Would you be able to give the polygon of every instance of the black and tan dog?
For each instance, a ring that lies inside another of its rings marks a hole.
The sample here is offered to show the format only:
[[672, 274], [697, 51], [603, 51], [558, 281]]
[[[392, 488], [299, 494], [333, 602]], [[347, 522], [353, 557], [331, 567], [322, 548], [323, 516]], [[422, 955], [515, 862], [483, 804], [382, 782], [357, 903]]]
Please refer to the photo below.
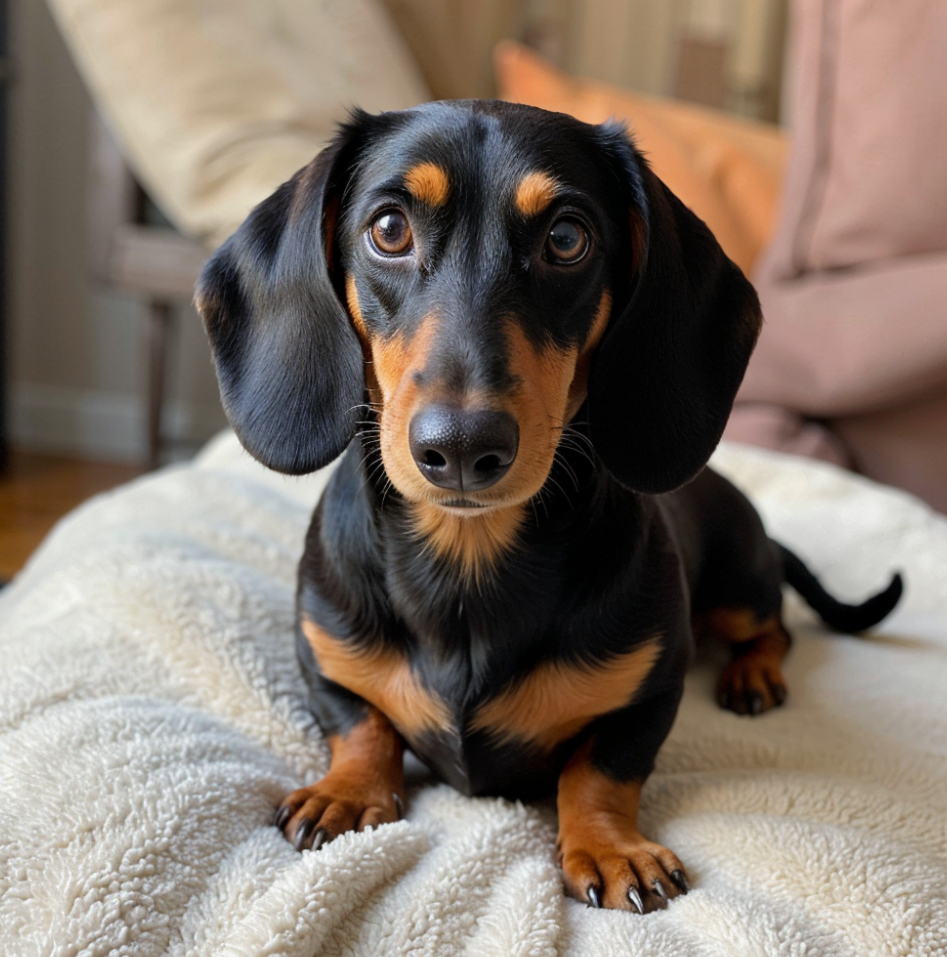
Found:
[[770, 541], [745, 497], [704, 466], [720, 437], [760, 326], [755, 291], [701, 222], [660, 183], [618, 125], [590, 126], [566, 116], [495, 102], [464, 101], [375, 116], [357, 113], [325, 151], [258, 207], [208, 264], [197, 288], [229, 416], [249, 452], [283, 473], [310, 473], [348, 449], [315, 513], [300, 568], [298, 649], [314, 712], [331, 743], [332, 765], [324, 779], [287, 796], [275, 821], [297, 848], [315, 847], [345, 831], [396, 820], [401, 813], [405, 746], [463, 793], [529, 797], [557, 791], [561, 861], [568, 894], [597, 906], [652, 911], [689, 887], [679, 858], [638, 832], [639, 793], [675, 717], [697, 632], [732, 642], [735, 654], [719, 682], [720, 703], [739, 713], [757, 713], [782, 703], [786, 690], [780, 667], [790, 641], [780, 617], [782, 582], [787, 579], [835, 627], [857, 631], [879, 620], [897, 601], [901, 582], [857, 609], [834, 602], [795, 558]]

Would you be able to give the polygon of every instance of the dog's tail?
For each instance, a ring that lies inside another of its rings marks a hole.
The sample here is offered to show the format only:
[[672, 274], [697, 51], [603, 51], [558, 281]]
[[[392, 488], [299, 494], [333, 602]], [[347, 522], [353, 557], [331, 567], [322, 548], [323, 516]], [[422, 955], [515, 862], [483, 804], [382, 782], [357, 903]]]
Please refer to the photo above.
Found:
[[886, 588], [860, 604], [854, 605], [841, 602], [828, 593], [817, 578], [798, 556], [781, 544], [777, 543], [784, 561], [785, 579], [800, 595], [830, 628], [843, 633], [854, 634], [865, 630], [880, 622], [894, 609], [903, 594], [903, 579], [899, 573], [895, 573]]

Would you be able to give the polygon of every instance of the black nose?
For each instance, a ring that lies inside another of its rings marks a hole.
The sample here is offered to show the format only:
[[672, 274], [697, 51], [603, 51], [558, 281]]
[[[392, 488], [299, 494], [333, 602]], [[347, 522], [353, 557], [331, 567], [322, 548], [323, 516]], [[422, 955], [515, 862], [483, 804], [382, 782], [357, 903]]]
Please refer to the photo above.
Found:
[[438, 487], [466, 491], [482, 490], [496, 483], [508, 470], [515, 458], [518, 446], [518, 424], [508, 413], [492, 411], [467, 411], [444, 405], [431, 405], [416, 414], [410, 422], [409, 437], [411, 452], [418, 467], [427, 480]]

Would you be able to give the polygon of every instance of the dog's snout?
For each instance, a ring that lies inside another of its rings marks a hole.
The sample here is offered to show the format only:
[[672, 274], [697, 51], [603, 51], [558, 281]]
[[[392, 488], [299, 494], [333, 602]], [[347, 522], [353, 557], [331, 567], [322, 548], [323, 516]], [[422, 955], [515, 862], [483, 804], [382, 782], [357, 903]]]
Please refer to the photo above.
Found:
[[494, 411], [469, 411], [442, 405], [431, 405], [417, 413], [412, 419], [409, 430], [410, 450], [418, 468], [427, 480], [438, 487], [470, 492], [485, 489], [493, 485], [508, 471], [516, 456], [519, 437], [518, 423], [509, 413]]

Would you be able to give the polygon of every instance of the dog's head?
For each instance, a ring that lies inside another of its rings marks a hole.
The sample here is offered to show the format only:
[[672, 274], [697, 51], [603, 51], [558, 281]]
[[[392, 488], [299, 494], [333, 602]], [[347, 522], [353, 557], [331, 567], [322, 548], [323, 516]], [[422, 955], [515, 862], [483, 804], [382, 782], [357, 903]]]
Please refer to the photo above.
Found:
[[591, 126], [561, 114], [496, 102], [462, 101], [373, 116], [358, 112], [319, 156], [259, 206], [208, 263], [198, 285], [197, 302], [209, 332], [227, 413], [248, 451], [273, 469], [296, 474], [312, 471], [340, 454], [364, 419], [367, 392], [387, 476], [406, 499], [461, 511], [524, 503], [547, 481], [563, 428], [583, 406], [594, 448], [607, 469], [627, 487], [650, 493], [671, 490], [692, 478], [706, 462], [719, 439], [759, 329], [759, 308], [753, 289], [703, 225], [654, 175], [618, 125]]

